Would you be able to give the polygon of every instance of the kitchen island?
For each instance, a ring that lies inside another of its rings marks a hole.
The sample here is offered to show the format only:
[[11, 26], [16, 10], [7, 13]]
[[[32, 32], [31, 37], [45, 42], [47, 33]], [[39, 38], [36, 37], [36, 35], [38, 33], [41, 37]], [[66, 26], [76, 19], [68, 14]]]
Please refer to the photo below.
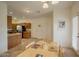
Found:
[[10, 49], [20, 44], [21, 43], [22, 35], [21, 33], [8, 33], [8, 49]]

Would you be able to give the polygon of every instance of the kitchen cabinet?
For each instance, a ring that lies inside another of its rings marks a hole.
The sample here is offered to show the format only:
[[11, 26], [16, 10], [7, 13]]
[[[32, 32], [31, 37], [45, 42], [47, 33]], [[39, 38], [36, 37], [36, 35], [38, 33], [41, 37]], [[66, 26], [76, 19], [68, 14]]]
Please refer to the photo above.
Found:
[[12, 29], [12, 16], [7, 16], [7, 25], [8, 29]]
[[10, 49], [14, 47], [15, 47], [21, 43], [21, 33], [9, 33], [8, 36], [8, 49]]
[[22, 37], [26, 39], [29, 38], [31, 38], [31, 23], [15, 23], [17, 24], [12, 24], [12, 28], [13, 30], [17, 30], [16, 27], [17, 29], [17, 25], [24, 26], [25, 26], [26, 31], [23, 31], [22, 33]]
[[31, 32], [29, 31], [24, 31], [23, 34], [23, 38], [31, 38]]
[[31, 23], [25, 23], [26, 30], [27, 29], [31, 29]]
[[13, 30], [17, 30], [17, 25], [19, 24], [12, 24], [12, 28]]
[[30, 38], [31, 38], [31, 23], [24, 23], [23, 25], [25, 26], [26, 30], [27, 31], [23, 31], [23, 38], [27, 38], [25, 39]]

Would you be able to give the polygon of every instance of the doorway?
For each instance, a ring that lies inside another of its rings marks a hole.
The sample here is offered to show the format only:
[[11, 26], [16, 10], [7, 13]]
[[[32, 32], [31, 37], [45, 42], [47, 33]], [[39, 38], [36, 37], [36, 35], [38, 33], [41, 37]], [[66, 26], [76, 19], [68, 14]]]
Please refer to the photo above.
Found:
[[72, 23], [72, 45], [73, 49], [77, 52], [78, 55], [79, 53], [79, 16], [75, 16], [74, 18], [73, 16]]

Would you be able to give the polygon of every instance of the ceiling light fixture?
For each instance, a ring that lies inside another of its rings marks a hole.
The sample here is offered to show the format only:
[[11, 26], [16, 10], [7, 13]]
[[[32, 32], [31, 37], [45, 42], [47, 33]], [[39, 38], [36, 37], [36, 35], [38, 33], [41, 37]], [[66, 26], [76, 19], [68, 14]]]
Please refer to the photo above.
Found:
[[31, 11], [30, 12], [30, 8], [26, 8], [25, 10], [24, 8], [24, 13], [25, 11], [28, 15]]
[[43, 6], [43, 8], [48, 8], [48, 4], [46, 3], [44, 3]]
[[9, 14], [13, 14], [13, 12], [9, 12]]
[[46, 2], [46, 0], [42, 0], [41, 2]]
[[27, 13], [30, 13], [30, 10], [26, 10]]
[[58, 1], [52, 1], [52, 4], [58, 4], [60, 2]]

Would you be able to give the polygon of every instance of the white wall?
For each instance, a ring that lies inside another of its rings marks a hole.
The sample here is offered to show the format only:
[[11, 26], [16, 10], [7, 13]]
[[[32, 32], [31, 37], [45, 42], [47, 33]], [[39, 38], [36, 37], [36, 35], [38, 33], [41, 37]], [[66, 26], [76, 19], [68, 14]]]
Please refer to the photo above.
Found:
[[[79, 17], [79, 2], [77, 1], [77, 2], [74, 2], [73, 6], [72, 6], [72, 19], [73, 19], [73, 16], [75, 18], [75, 16], [78, 16]], [[77, 53], [79, 55], [79, 51], [77, 51], [79, 47], [79, 38], [77, 42], [77, 38], [76, 37], [72, 37], [76, 39], [73, 39], [73, 41], [72, 41], [72, 45], [74, 49]], [[79, 28], [79, 25], [78, 28]], [[76, 17], [76, 18], [78, 18]], [[75, 23], [74, 23], [75, 24]], [[73, 29], [74, 30], [74, 29]], [[75, 29], [76, 30], [76, 29]], [[79, 30], [78, 30], [79, 31]], [[77, 35], [76, 35], [77, 36]], [[77, 43], [78, 42], [78, 43]]]
[[[32, 37], [44, 39], [48, 39], [46, 40], [50, 39], [51, 41], [52, 37], [52, 14], [50, 14], [50, 15], [38, 17], [30, 20], [32, 20]], [[40, 26], [41, 27], [38, 26], [39, 24]]]
[[77, 1], [78, 2], [74, 2], [74, 4], [72, 6], [72, 17], [78, 15], [79, 15], [79, 2]]
[[[71, 47], [72, 46], [71, 33], [71, 9], [67, 8], [54, 8], [53, 14], [54, 12], [53, 17], [53, 27], [54, 25], [53, 31], [54, 33], [53, 34], [54, 36], [53, 37], [54, 41], [59, 43], [60, 41], [61, 46], [64, 47]], [[59, 29], [59, 21], [65, 21], [65, 28], [61, 29], [60, 27]]]
[[2, 53], [6, 51], [7, 51], [7, 7], [5, 3], [1, 2], [0, 3], [0, 53]]

